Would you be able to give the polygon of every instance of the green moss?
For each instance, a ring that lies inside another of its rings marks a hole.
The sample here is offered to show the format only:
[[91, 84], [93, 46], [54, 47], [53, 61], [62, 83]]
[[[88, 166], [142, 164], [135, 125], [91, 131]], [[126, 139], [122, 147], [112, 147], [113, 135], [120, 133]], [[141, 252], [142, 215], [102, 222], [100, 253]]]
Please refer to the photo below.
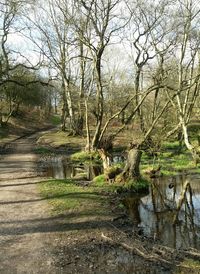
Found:
[[104, 174], [100, 174], [102, 175], [97, 176], [93, 179], [94, 185], [99, 186], [104, 186], [106, 181], [105, 179], [105, 175]]
[[131, 191], [132, 192], [139, 193], [148, 191], [149, 187], [149, 183], [146, 179], [142, 178], [141, 179], [134, 181], [136, 180], [131, 180], [126, 183], [125, 182], [125, 187], [126, 189]]
[[90, 152], [80, 151], [82, 152], [78, 152], [71, 155], [71, 160], [74, 161], [86, 162], [87, 161], [96, 161], [94, 162], [100, 161], [100, 160], [99, 156], [97, 152]]
[[200, 174], [200, 168], [196, 168], [192, 170], [192, 173]]

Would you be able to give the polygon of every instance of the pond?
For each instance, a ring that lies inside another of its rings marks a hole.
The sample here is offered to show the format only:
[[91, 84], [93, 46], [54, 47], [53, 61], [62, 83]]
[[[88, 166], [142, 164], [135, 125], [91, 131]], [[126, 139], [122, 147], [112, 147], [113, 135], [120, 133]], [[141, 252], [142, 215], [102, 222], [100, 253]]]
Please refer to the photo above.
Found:
[[[95, 164], [91, 162], [85, 163], [78, 162], [76, 163], [70, 161], [69, 157], [55, 155], [55, 156], [47, 158], [41, 158], [41, 159], [38, 165], [38, 170], [42, 173], [42, 177], [43, 175], [57, 179], [73, 178], [73, 179], [90, 181], [95, 177], [103, 173], [103, 167], [99, 164]], [[113, 159], [113, 163], [117, 163], [125, 161], [124, 160], [123, 156], [114, 155]]]
[[102, 174], [103, 170], [101, 166], [88, 163], [72, 163], [69, 159], [69, 158], [61, 156], [54, 156], [56, 157], [52, 157], [46, 161], [44, 161], [44, 158], [40, 163], [40, 171], [42, 171], [44, 176], [51, 177], [57, 179], [74, 178], [72, 179], [91, 181], [92, 179], [100, 174]]
[[[148, 195], [143, 196], [131, 195], [125, 198], [124, 203], [128, 211], [129, 216], [133, 222], [135, 232], [151, 238], [162, 243], [164, 245], [175, 248], [182, 248], [192, 247], [200, 249], [200, 175], [186, 175], [182, 174], [172, 178], [160, 178], [154, 179]], [[180, 210], [176, 210], [179, 205]]]

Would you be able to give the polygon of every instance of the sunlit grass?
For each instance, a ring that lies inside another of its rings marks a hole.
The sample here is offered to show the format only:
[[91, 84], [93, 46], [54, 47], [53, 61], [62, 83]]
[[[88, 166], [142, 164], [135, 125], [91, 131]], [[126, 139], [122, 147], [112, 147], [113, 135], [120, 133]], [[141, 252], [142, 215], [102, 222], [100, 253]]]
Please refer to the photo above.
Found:
[[200, 264], [199, 260], [191, 259], [186, 258], [186, 259], [183, 260], [180, 264], [177, 270], [174, 271], [174, 274], [178, 274], [193, 273], [200, 273]]
[[145, 152], [143, 158], [142, 156], [141, 169], [142, 174], [148, 173], [149, 172], [153, 169], [157, 169], [159, 165], [160, 167], [161, 165], [161, 172], [160, 174], [164, 176], [171, 176], [175, 175], [181, 171], [184, 170], [191, 170], [195, 169], [197, 173], [198, 172], [199, 172], [194, 162], [190, 153], [186, 150], [182, 150], [182, 152], [177, 154], [176, 149], [178, 144], [177, 142], [173, 142], [171, 143], [165, 143], [165, 150], [158, 154], [157, 158], [149, 157], [149, 159], [147, 155]]
[[65, 146], [69, 146], [71, 149], [76, 148], [82, 148], [80, 147], [84, 146], [85, 142], [84, 138], [83, 138], [79, 136], [69, 136], [67, 132], [59, 131], [55, 131], [57, 132], [48, 132], [42, 135], [38, 140], [38, 144], [43, 145], [49, 145], [53, 147]]
[[72, 181], [65, 179], [67, 180], [50, 180], [43, 182], [39, 184], [39, 189], [41, 194], [43, 198], [47, 199], [52, 208], [52, 212], [58, 214], [63, 214], [67, 211], [81, 211], [94, 209], [96, 211], [98, 207], [99, 212], [102, 212], [103, 205], [107, 205], [107, 202], [105, 198], [101, 193], [102, 188], [97, 188], [93, 186], [89, 186], [87, 187], [76, 185], [76, 183]]
[[179, 148], [179, 146], [180, 146], [178, 141], [169, 142], [168, 140], [168, 142], [164, 142], [162, 146], [162, 147], [165, 151], [166, 149], [169, 150], [167, 149], [174, 150], [175, 150]]
[[130, 180], [126, 182], [118, 182], [118, 179], [116, 179], [116, 181], [111, 183], [105, 180], [105, 175], [103, 174], [98, 176], [93, 179], [93, 184], [94, 186], [105, 187], [107, 190], [121, 193], [124, 192], [131, 192], [140, 193], [148, 190], [149, 188], [149, 181], [143, 178], [136, 180]]
[[93, 179], [94, 184], [98, 186], [104, 186], [105, 184], [106, 178], [105, 180], [105, 176], [106, 175], [102, 174], [97, 176]]
[[96, 152], [91, 152], [79, 151], [81, 152], [77, 152], [71, 155], [71, 157], [70, 157], [72, 161], [81, 161], [79, 162], [93, 161], [95, 162], [96, 161], [100, 162], [100, 158], [98, 153]]
[[139, 193], [148, 191], [149, 187], [149, 183], [148, 180], [142, 178], [135, 181], [131, 180], [129, 180], [125, 185], [125, 187], [126, 189], [131, 191], [132, 192]]

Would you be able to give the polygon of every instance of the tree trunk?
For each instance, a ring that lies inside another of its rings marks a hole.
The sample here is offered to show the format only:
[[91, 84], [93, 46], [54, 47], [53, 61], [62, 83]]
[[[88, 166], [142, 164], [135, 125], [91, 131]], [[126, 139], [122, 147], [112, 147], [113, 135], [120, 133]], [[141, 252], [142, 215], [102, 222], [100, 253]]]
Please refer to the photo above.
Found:
[[109, 168], [111, 165], [111, 155], [103, 149], [99, 149], [98, 152], [102, 160], [104, 172], [105, 172], [105, 170]]
[[103, 90], [101, 78], [101, 60], [102, 52], [100, 52], [98, 56], [97, 54], [97, 60], [95, 64], [96, 78], [97, 93], [96, 97], [97, 119], [97, 123], [95, 132], [93, 137], [92, 144], [92, 150], [96, 150], [98, 147], [101, 140], [99, 139], [101, 134], [101, 130], [103, 117], [104, 108], [103, 103]]
[[94, 151], [99, 147], [99, 141], [100, 141], [99, 139], [101, 131], [101, 127], [102, 123], [101, 119], [100, 119], [97, 124], [95, 133], [93, 138], [92, 141], [91, 149]]
[[[140, 64], [139, 66], [137, 63], [137, 67], [135, 79], [135, 84], [136, 100], [136, 107], [139, 103], [139, 99], [140, 100], [139, 96], [140, 88], [140, 81], [142, 68]], [[139, 107], [137, 111], [140, 123], [140, 128], [143, 133], [145, 133], [144, 121], [141, 107]]]
[[64, 78], [64, 85], [66, 100], [68, 108], [70, 121], [70, 125], [73, 130], [73, 128], [75, 123], [74, 120], [75, 120], [74, 117], [74, 113], [73, 109], [72, 102], [71, 94], [69, 85], [68, 80]]
[[137, 147], [135, 148], [130, 149], [128, 153], [127, 162], [122, 174], [125, 179], [132, 179], [136, 180], [141, 178], [140, 169], [140, 165], [142, 153], [142, 151]]
[[91, 148], [90, 143], [91, 139], [90, 132], [89, 120], [88, 117], [89, 119], [88, 114], [88, 103], [86, 99], [85, 101], [85, 120], [86, 128], [87, 140], [85, 150], [90, 152]]
[[66, 96], [65, 91], [64, 82], [63, 80], [62, 87], [62, 102], [63, 100], [62, 113], [61, 119], [62, 127], [61, 125], [62, 131], [66, 131], [66, 119], [68, 115], [68, 108]]
[[73, 107], [72, 98], [71, 94], [70, 85], [68, 79], [64, 78], [63, 81], [65, 93], [65, 98], [68, 110], [68, 111], [70, 122], [69, 126], [70, 134], [71, 135], [75, 136], [76, 135], [80, 135], [82, 134], [83, 122], [83, 118], [77, 117], [79, 118], [75, 119], [75, 115]]
[[84, 43], [80, 42], [80, 78], [81, 76], [80, 85], [79, 99], [78, 106], [79, 111], [78, 118], [79, 134], [82, 135], [83, 135], [83, 131], [84, 117], [84, 92], [85, 74], [85, 65], [86, 67], [84, 56], [83, 58], [84, 51], [83, 44]]
[[184, 142], [188, 150], [190, 151], [195, 164], [196, 166], [199, 160], [199, 158], [197, 152], [195, 148], [190, 142], [188, 134], [188, 129], [184, 122], [182, 122], [182, 128], [184, 140]]
[[57, 102], [57, 98], [55, 96], [54, 101], [54, 113], [57, 114], [58, 114], [58, 109]]

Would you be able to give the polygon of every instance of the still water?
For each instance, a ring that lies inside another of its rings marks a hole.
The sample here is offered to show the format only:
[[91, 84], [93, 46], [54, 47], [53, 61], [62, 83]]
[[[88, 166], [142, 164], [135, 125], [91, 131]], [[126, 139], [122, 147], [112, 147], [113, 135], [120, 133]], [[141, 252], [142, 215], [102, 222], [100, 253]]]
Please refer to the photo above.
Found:
[[97, 165], [79, 163], [75, 164], [70, 162], [69, 158], [61, 156], [60, 157], [56, 156], [57, 157], [52, 157], [47, 161], [43, 161], [42, 164], [42, 168], [45, 175], [45, 176], [52, 177], [56, 179], [60, 179], [71, 178], [76, 179], [87, 180], [89, 181], [100, 174], [102, 174], [103, 170], [101, 166]]
[[[163, 177], [152, 180], [152, 183], [148, 195], [139, 196], [134, 194], [127, 196], [124, 200], [124, 204], [133, 223], [133, 229], [135, 233], [138, 233], [150, 238], [163, 244], [175, 248], [183, 248], [192, 247], [200, 249], [200, 175], [186, 175], [184, 173], [175, 177]], [[43, 162], [43, 169], [46, 175], [58, 179], [71, 178], [85, 180], [91, 180], [103, 172], [102, 167], [89, 164], [84, 164], [80, 163], [74, 164], [70, 163], [68, 158], [56, 156]], [[184, 194], [184, 187], [187, 181], [190, 187]], [[181, 200], [181, 204], [180, 210], [177, 211], [177, 208], [180, 203]], [[183, 196], [182, 201], [180, 196]]]
[[[133, 222], [135, 231], [146, 236], [159, 241], [163, 244], [175, 248], [183, 248], [192, 247], [200, 249], [200, 175], [181, 175], [171, 178], [164, 178], [154, 179], [148, 195], [144, 196], [137, 196], [135, 195], [129, 196], [123, 201]], [[191, 188], [184, 191], [184, 186], [188, 183]], [[177, 210], [178, 205], [181, 205], [179, 210]]]

